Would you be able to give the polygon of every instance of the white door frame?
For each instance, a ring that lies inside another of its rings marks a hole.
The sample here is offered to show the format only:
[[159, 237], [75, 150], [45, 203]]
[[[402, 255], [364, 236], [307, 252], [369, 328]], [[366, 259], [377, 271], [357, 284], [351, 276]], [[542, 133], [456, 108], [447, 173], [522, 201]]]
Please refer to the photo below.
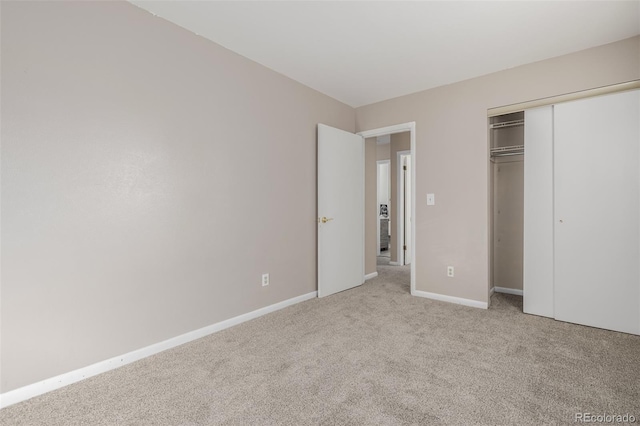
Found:
[[[368, 138], [410, 131], [411, 161], [411, 175], [412, 187], [411, 200], [412, 218], [416, 217], [415, 213], [416, 205], [416, 169], [415, 165], [416, 159], [416, 128], [415, 121], [401, 124], [359, 132], [358, 134], [364, 138]], [[411, 282], [410, 287], [412, 296], [416, 294], [415, 281], [416, 249], [416, 229], [415, 220], [412, 227], [411, 246], [412, 255], [411, 270]]]
[[402, 156], [411, 156], [411, 150], [397, 151], [397, 198], [397, 210], [398, 214], [396, 219], [397, 223], [396, 227], [397, 231], [396, 246], [397, 244], [397, 257], [399, 265], [405, 265], [403, 245], [405, 244], [404, 237], [404, 223], [405, 219], [404, 204], [404, 175], [402, 167]]
[[[377, 198], [377, 208], [376, 212], [377, 222], [377, 256], [381, 256], [380, 237], [381, 239], [380, 230], [380, 204], [378, 198]], [[378, 191], [379, 189], [377, 185], [380, 179], [380, 165], [384, 164], [388, 164], [390, 169], [390, 160], [378, 160], [376, 165], [377, 169], [376, 178], [376, 197], [379, 195]], [[390, 177], [390, 172], [387, 178], [389, 181]]]

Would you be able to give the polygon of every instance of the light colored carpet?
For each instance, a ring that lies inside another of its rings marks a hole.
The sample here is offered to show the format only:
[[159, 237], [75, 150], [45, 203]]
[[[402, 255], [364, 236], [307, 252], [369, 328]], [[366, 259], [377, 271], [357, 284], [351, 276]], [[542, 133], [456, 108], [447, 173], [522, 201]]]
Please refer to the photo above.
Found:
[[575, 412], [632, 414], [640, 419], [640, 337], [575, 325], [523, 314], [519, 296], [493, 295], [491, 310], [471, 308], [409, 296], [409, 267], [379, 266], [379, 276], [358, 288], [329, 297], [311, 300], [0, 411], [0, 425], [193, 425], [226, 424], [254, 425], [361, 424], [546, 424], [573, 423]]

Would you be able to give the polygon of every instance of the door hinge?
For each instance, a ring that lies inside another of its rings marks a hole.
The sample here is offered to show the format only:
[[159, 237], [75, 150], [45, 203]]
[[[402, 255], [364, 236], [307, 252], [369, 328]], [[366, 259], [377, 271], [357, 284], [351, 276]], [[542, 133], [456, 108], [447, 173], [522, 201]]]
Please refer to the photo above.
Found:
[[403, 167], [403, 170], [407, 171], [405, 170], [407, 170], [407, 166], [405, 164]]
[[403, 245], [403, 250], [406, 251], [407, 250], [407, 246], [405, 245]]

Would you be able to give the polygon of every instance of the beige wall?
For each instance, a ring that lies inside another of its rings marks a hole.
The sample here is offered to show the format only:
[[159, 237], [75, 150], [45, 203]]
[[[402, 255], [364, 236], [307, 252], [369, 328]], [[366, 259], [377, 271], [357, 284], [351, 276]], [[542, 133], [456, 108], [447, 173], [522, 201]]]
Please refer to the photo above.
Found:
[[376, 145], [376, 138], [367, 138], [365, 141], [365, 274], [370, 274], [377, 271], [377, 228], [378, 224], [377, 191], [377, 163], [376, 156], [377, 152]]
[[376, 153], [377, 157], [376, 160], [378, 161], [385, 160], [389, 160], [390, 158], [390, 143], [385, 143], [387, 144], [383, 144], [377, 145], [376, 149], [377, 149]]
[[[2, 131], [2, 205], [1, 392], [5, 392], [185, 333], [272, 304], [316, 290], [316, 124], [320, 122], [354, 132], [355, 110], [125, 2], [2, 2]], [[261, 287], [261, 273], [270, 272], [271, 285]]]
[[398, 219], [398, 178], [397, 180], [398, 168], [397, 153], [400, 151], [407, 151], [411, 149], [411, 141], [410, 132], [404, 132], [391, 135], [390, 150], [390, 167], [391, 203], [390, 209], [391, 231], [390, 243], [391, 245], [390, 260], [394, 262], [398, 262], [398, 232], [397, 232], [399, 220]]
[[[361, 107], [356, 109], [357, 132], [412, 121], [416, 121], [416, 216], [413, 221], [416, 231], [416, 247], [415, 260], [417, 290], [431, 292], [484, 302], [488, 302], [489, 274], [489, 171], [487, 130], [487, 109], [520, 102], [632, 80], [640, 78], [640, 36], [615, 43], [491, 74], [481, 77]], [[435, 193], [436, 205], [426, 207], [426, 193]], [[447, 264], [455, 267], [455, 277], [449, 279], [446, 275]]]

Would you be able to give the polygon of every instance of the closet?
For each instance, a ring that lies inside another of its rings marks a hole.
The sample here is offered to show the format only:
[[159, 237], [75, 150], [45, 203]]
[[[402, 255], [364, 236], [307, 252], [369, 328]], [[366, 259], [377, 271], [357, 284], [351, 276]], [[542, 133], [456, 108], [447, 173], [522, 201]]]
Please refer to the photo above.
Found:
[[489, 123], [490, 141], [492, 212], [492, 287], [495, 291], [521, 295], [523, 283], [523, 198], [524, 188], [523, 184], [524, 174], [524, 112], [517, 112], [491, 118]]
[[[524, 312], [574, 323], [640, 335], [640, 90], [630, 90], [524, 110], [523, 141], [523, 263], [522, 274]], [[499, 270], [495, 264], [500, 258], [498, 235], [494, 235], [493, 283], [498, 284]], [[495, 156], [503, 144], [498, 136], [491, 139], [492, 167], [501, 167]], [[502, 196], [500, 180], [503, 176], [493, 177], [494, 199]], [[494, 219], [494, 234], [500, 231], [502, 217], [498, 214]], [[501, 117], [493, 117], [490, 126], [501, 122]], [[494, 201], [493, 207], [501, 205], [499, 199]]]

